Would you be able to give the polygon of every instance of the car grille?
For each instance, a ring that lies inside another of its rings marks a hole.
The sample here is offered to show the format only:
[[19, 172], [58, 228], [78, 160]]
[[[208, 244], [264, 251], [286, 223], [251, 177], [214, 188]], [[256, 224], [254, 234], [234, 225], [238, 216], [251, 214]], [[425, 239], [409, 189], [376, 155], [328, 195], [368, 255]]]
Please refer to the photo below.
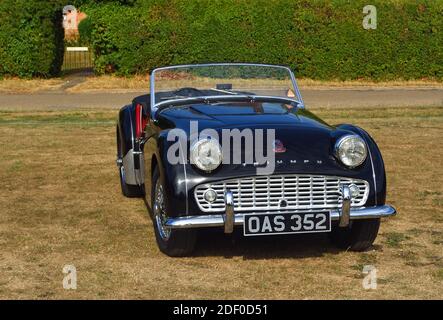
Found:
[[[310, 175], [277, 175], [273, 176], [261, 176], [233, 179], [200, 185], [195, 188], [195, 198], [201, 210], [205, 212], [221, 212], [225, 210], [224, 197], [225, 190], [231, 190], [234, 197], [234, 205], [235, 211], [282, 210], [280, 209], [301, 210], [335, 208], [340, 208], [342, 201], [341, 186], [345, 184], [347, 185], [354, 184], [358, 186], [360, 191], [358, 196], [352, 199], [351, 206], [362, 206], [366, 203], [369, 192], [369, 185], [367, 181], [341, 177]], [[209, 189], [213, 189], [217, 194], [217, 200], [211, 204], [204, 199], [204, 193]]]

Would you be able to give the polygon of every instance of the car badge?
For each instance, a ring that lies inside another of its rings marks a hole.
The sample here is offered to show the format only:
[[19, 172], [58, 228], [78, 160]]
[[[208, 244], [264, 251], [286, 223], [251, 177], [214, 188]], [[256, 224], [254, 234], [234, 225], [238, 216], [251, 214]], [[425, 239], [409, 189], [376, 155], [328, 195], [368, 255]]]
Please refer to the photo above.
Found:
[[275, 140], [273, 145], [273, 149], [275, 153], [282, 153], [286, 152], [286, 149], [282, 142], [279, 140]]

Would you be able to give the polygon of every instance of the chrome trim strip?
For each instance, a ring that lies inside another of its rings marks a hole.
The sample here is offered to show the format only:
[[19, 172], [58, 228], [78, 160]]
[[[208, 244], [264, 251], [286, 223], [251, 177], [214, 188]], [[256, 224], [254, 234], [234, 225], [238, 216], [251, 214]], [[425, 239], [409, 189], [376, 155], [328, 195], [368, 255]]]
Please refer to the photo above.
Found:
[[[216, 215], [188, 216], [173, 218], [169, 218], [166, 222], [166, 226], [175, 229], [197, 228], [212, 227], [223, 227], [225, 224], [224, 218], [222, 214], [218, 214]], [[382, 206], [351, 208], [350, 213], [350, 220], [371, 219], [384, 218], [396, 215], [396, 210], [394, 207], [387, 205]], [[235, 225], [240, 226], [244, 224], [244, 214], [235, 214]], [[334, 222], [340, 219], [340, 210], [331, 210], [331, 218]], [[287, 214], [297, 212], [303, 213], [304, 212], [315, 212], [315, 210], [309, 211], [292, 211], [280, 212], [283, 214]], [[279, 211], [272, 212], [260, 212], [256, 214], [279, 213]]]
[[[183, 155], [187, 154], [181, 150], [180, 153], [181, 154], [183, 166], [185, 183], [186, 201], [186, 214], [189, 214], [189, 202], [188, 191], [189, 193], [188, 186], [187, 172], [186, 168], [187, 162]], [[180, 150], [182, 147], [182, 145], [180, 143]]]
[[372, 153], [369, 146], [370, 146], [371, 141], [368, 141], [368, 140], [363, 129], [356, 127], [358, 131], [359, 131], [361, 135], [360, 137], [366, 142], [367, 150], [371, 164], [373, 181], [374, 185], [374, 201], [375, 205], [378, 205], [377, 196], [377, 191], [376, 174], [373, 160]]
[[150, 98], [151, 114], [151, 118], [154, 122], [156, 120], [155, 115], [158, 108], [156, 110], [155, 105], [155, 94], [154, 96], [155, 90], [155, 70], [151, 73], [150, 78]]
[[182, 104], [187, 102], [187, 101], [191, 102], [199, 99], [211, 100], [224, 100], [222, 99], [233, 101], [240, 98], [245, 99], [266, 99], [285, 100], [289, 102], [293, 102], [298, 104], [298, 105], [302, 106], [302, 103], [300, 101], [286, 97], [273, 96], [251, 95], [215, 95], [217, 96], [212, 96], [192, 97], [175, 99], [167, 100], [160, 102], [156, 104], [156, 110], [165, 105], [176, 104]]
[[131, 136], [132, 152], [135, 147], [134, 134], [134, 129], [132, 123], [133, 125], [132, 116], [132, 112], [129, 112], [129, 120], [131, 125], [130, 126], [131, 132]]
[[301, 108], [305, 108], [305, 105], [300, 91], [298, 85], [297, 81], [293, 72], [291, 71], [293, 70], [289, 70], [291, 75], [291, 80], [292, 78], [293, 85], [296, 91], [297, 98], [301, 105]]
[[292, 73], [291, 69], [285, 66], [279, 65], [270, 64], [252, 63], [231, 63], [227, 62], [223, 63], [224, 62], [220, 63], [207, 63], [187, 64], [177, 65], [161, 67], [154, 69], [153, 72], [154, 73], [157, 71], [168, 70], [178, 68], [202, 67], [219, 66], [253, 66], [272, 67], [279, 68], [287, 70]]
[[377, 196], [377, 190], [376, 175], [373, 160], [371, 151], [368, 146], [368, 152], [371, 164], [372, 170], [372, 174], [374, 186], [374, 194], [375, 200], [374, 198], [375, 205], [378, 205]]

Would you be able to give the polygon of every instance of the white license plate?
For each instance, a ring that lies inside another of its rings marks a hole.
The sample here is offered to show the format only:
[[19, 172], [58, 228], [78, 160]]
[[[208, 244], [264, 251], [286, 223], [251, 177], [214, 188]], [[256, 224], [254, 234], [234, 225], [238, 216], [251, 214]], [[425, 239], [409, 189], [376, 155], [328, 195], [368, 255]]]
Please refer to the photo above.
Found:
[[318, 212], [297, 213], [259, 214], [246, 214], [244, 217], [244, 235], [247, 236], [275, 235], [287, 234], [308, 233], [331, 232], [331, 216], [329, 211], [320, 211]]

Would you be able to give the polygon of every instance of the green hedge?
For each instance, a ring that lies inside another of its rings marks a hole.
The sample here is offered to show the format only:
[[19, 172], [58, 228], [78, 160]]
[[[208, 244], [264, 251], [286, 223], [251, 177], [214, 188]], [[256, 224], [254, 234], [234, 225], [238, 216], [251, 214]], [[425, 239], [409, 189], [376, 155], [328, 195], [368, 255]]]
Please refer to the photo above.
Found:
[[[76, 0], [76, 4], [85, 3], [85, 9], [91, 18], [83, 28], [89, 36], [96, 56], [95, 65], [97, 73], [114, 72], [125, 75], [147, 72], [157, 66], [173, 64], [217, 61], [221, 62], [240, 61], [284, 64], [292, 67], [300, 77], [319, 79], [372, 79], [376, 80], [433, 78], [443, 80], [443, 0], [374, 0], [370, 3], [377, 6], [378, 14], [378, 30], [364, 30], [361, 25], [363, 17], [362, 8], [369, 3], [365, 0], [298, 1], [292, 0], [257, 0], [253, 1], [221, 0], [164, 0], [86, 1]], [[55, 75], [59, 73], [63, 54], [63, 32], [61, 24], [61, 9], [66, 1], [58, 0], [43, 1], [33, 0], [0, 0], [0, 76], [7, 74], [25, 77]]]
[[63, 58], [63, 40], [62, 15], [61, 7], [58, 1], [14, 0], [0, 0], [0, 76], [5, 75], [10, 75], [24, 77], [40, 76], [45, 77], [59, 74]]
[[82, 45], [89, 46], [91, 43], [92, 28], [93, 28], [90, 17], [87, 17], [79, 23], [78, 28], [80, 36], [80, 41]]
[[368, 4], [368, 0], [334, 0], [328, 1], [262, 0], [248, 1], [226, 0], [140, 0], [128, 6], [116, 3], [90, 5], [84, 9], [91, 16], [92, 30], [92, 45], [96, 56], [95, 63], [97, 73], [114, 72], [124, 75], [147, 72], [157, 66], [182, 63], [211, 62], [231, 62], [235, 61], [283, 64], [291, 66], [300, 76], [318, 79], [372, 79], [376, 80], [433, 78], [443, 80], [443, 0], [437, 0], [389, 0], [370, 0], [378, 9], [378, 28], [374, 30], [363, 30], [363, 7]]

